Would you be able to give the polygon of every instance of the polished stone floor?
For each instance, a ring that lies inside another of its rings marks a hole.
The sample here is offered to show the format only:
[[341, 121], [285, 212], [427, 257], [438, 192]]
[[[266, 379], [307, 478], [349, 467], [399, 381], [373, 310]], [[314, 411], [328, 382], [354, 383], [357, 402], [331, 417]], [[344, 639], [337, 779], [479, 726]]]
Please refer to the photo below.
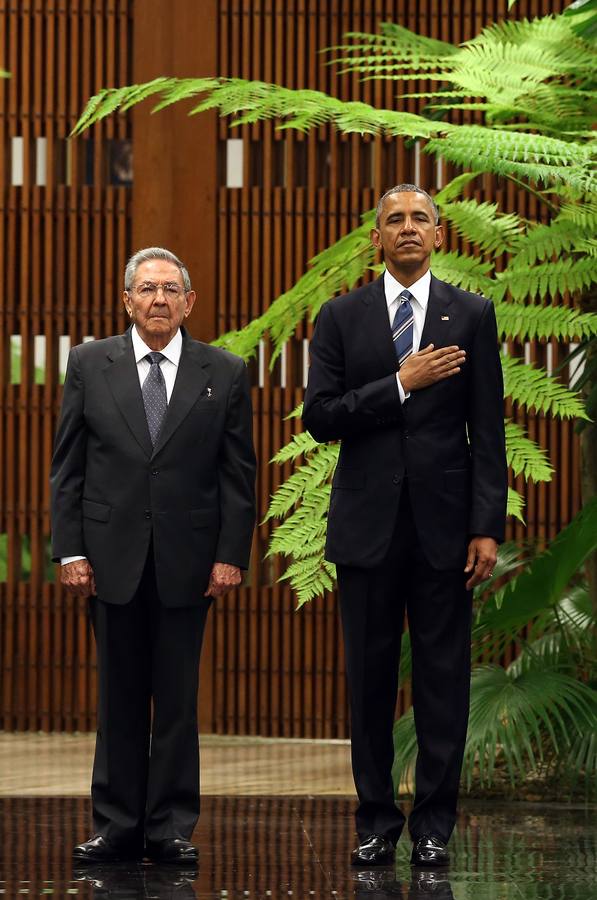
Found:
[[200, 849], [200, 864], [197, 871], [157, 867], [150, 864], [126, 864], [72, 869], [71, 846], [88, 836], [89, 802], [85, 797], [13, 797], [0, 798], [0, 893], [6, 897], [39, 896], [98, 898], [207, 898], [214, 900], [313, 898], [380, 900], [386, 898], [453, 900], [597, 900], [597, 809], [574, 806], [464, 802], [451, 846], [453, 862], [446, 872], [410, 868], [410, 842], [402, 837], [394, 867], [368, 871], [352, 870], [347, 860], [354, 841], [351, 798], [279, 796], [208, 796], [203, 799], [201, 818], [193, 839]]

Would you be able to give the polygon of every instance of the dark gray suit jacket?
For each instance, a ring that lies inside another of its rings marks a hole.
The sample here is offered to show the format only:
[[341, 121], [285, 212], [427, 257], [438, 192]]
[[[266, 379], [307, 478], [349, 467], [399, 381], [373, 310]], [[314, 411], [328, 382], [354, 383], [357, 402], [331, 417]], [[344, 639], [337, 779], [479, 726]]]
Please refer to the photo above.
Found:
[[126, 334], [80, 345], [71, 349], [51, 473], [53, 541], [53, 559], [84, 554], [93, 566], [99, 599], [121, 605], [131, 600], [139, 584], [152, 537], [159, 597], [165, 606], [186, 607], [201, 602], [215, 560], [247, 568], [255, 519], [255, 457], [252, 440], [252, 412], [246, 367], [243, 360], [223, 350], [193, 340], [184, 329], [182, 350], [176, 381], [157, 443], [152, 450], [129, 328]]
[[436, 349], [454, 344], [468, 351], [461, 373], [413, 393], [401, 407], [396, 380], [397, 362], [390, 329], [382, 278], [322, 306], [310, 346], [311, 364], [303, 411], [304, 425], [318, 441], [341, 440], [340, 458], [333, 480], [328, 523], [326, 557], [332, 562], [369, 568], [383, 561], [395, 527], [402, 483], [407, 474], [417, 530], [429, 562], [438, 569], [464, 568], [468, 537], [481, 534], [503, 541], [506, 514], [507, 482], [503, 412], [503, 385], [494, 308], [490, 300], [461, 290], [432, 277], [429, 300], [420, 349], [432, 342]]

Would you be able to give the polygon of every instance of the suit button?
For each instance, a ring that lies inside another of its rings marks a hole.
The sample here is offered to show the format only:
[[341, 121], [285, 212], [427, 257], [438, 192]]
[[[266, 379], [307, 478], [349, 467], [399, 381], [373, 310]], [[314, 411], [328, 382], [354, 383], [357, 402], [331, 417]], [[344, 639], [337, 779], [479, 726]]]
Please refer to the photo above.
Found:
[[405, 439], [408, 439], [410, 435], [408, 431], [406, 430], [405, 429], [404, 434]]
[[145, 518], [149, 520], [150, 519], [152, 518], [152, 514], [150, 510], [145, 510], [144, 513]]
[[395, 484], [399, 484], [401, 479], [399, 475], [397, 474], [396, 473], [393, 477], [393, 483]]
[[157, 469], [153, 469], [151, 473], [153, 476], [157, 476], [159, 474], [159, 470]]

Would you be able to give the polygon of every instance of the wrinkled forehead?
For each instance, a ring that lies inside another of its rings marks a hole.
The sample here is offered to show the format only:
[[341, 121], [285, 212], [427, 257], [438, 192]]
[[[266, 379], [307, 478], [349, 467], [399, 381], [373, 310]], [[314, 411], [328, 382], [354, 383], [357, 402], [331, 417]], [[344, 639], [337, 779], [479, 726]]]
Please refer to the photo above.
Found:
[[388, 196], [384, 201], [382, 211], [382, 220], [386, 219], [391, 213], [404, 213], [425, 212], [433, 222], [435, 218], [433, 209], [427, 197], [423, 194], [417, 192], [407, 191], [402, 192], [397, 192]]
[[174, 282], [183, 287], [183, 281], [182, 274], [179, 269], [175, 264], [165, 260], [155, 259], [142, 262], [138, 267], [135, 274], [134, 283], [137, 284], [147, 281], [158, 282]]

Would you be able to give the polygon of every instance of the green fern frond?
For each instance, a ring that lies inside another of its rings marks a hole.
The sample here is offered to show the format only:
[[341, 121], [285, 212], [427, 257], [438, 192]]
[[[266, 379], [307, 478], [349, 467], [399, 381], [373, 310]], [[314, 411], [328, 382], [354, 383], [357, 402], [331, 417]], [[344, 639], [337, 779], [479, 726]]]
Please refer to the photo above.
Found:
[[507, 495], [507, 515], [512, 516], [519, 520], [522, 524], [526, 524], [523, 516], [523, 512], [525, 504], [524, 498], [515, 490], [509, 487]]
[[308, 269], [295, 283], [292, 288], [273, 301], [264, 314], [253, 320], [241, 330], [222, 335], [213, 343], [247, 359], [254, 355], [261, 339], [268, 333], [274, 346], [270, 366], [274, 365], [284, 343], [294, 335], [296, 328], [303, 320], [308, 311], [314, 319], [323, 303], [342, 290], [353, 287], [355, 282], [366, 272], [374, 256], [374, 250], [370, 242], [369, 233], [374, 221], [374, 212], [370, 211], [363, 215], [363, 223], [313, 258]]
[[312, 599], [334, 589], [336, 575], [335, 566], [323, 558], [323, 549], [317, 554], [290, 565], [279, 580], [286, 580], [290, 582], [291, 587], [297, 596], [297, 609]]
[[541, 481], [550, 482], [554, 470], [548, 460], [546, 451], [526, 435], [524, 429], [515, 422], [506, 422], [505, 428], [507, 461], [516, 476], [523, 474], [525, 480], [531, 479], [536, 482]]
[[309, 454], [321, 445], [306, 431], [293, 435], [291, 441], [277, 452], [274, 456], [271, 461], [280, 464], [295, 460], [300, 456]]
[[501, 300], [508, 291], [515, 302], [538, 296], [542, 298], [549, 296], [554, 298], [567, 292], [574, 293], [587, 288], [597, 280], [597, 259], [589, 256], [579, 258], [573, 257], [544, 262], [534, 266], [528, 266], [514, 258], [508, 267], [502, 272], [497, 273], [489, 294], [494, 300]]
[[597, 229], [597, 200], [587, 197], [584, 202], [576, 204], [567, 202], [563, 204], [559, 216], [559, 220], [570, 220], [582, 229], [586, 229], [587, 235], [593, 235]]
[[468, 291], [479, 293], [488, 293], [491, 289], [494, 282], [486, 275], [492, 269], [491, 262], [484, 262], [478, 258], [451, 251], [449, 252], [437, 252], [432, 255], [431, 268], [435, 277]]
[[516, 265], [532, 265], [541, 260], [547, 259], [553, 256], [573, 251], [580, 252], [591, 252], [591, 234], [571, 220], [564, 217], [557, 217], [550, 225], [540, 224], [528, 228], [526, 232], [517, 242]]
[[465, 172], [458, 175], [446, 184], [439, 192], [434, 195], [434, 200], [440, 211], [444, 205], [450, 203], [458, 198], [469, 183], [478, 177], [478, 173], [474, 172]]
[[486, 202], [480, 203], [474, 200], [462, 200], [450, 203], [444, 203], [441, 208], [441, 213], [455, 228], [460, 235], [481, 249], [498, 255], [512, 248], [521, 232], [521, 222], [516, 214], [497, 215], [498, 204]]
[[453, 128], [443, 136], [431, 138], [424, 147], [425, 152], [434, 154], [465, 168], [506, 176], [512, 175], [547, 184], [552, 180], [570, 185], [580, 190], [589, 191], [597, 185], [590, 149], [577, 142], [569, 142], [541, 135], [494, 129], [490, 131], [485, 127], [474, 125]]
[[[272, 498], [264, 521], [274, 517], [279, 518], [285, 515], [293, 506], [297, 504], [308, 491], [318, 487], [331, 478], [338, 461], [338, 446], [322, 444], [317, 446], [316, 450], [309, 454], [307, 462], [294, 471], [292, 475], [277, 489]], [[294, 453], [295, 445], [293, 441], [292, 449]], [[278, 454], [273, 458], [277, 461]]]
[[303, 501], [291, 515], [282, 523], [274, 529], [267, 556], [273, 555], [278, 553], [299, 559], [303, 556], [308, 556], [315, 541], [322, 538], [325, 534], [327, 525], [327, 514], [331, 489], [331, 485], [327, 484], [311, 490], [303, 497]]
[[555, 338], [559, 340], [574, 340], [597, 335], [597, 314], [580, 312], [574, 308], [562, 306], [544, 306], [534, 305], [524, 306], [518, 303], [498, 302], [495, 307], [499, 336], [504, 339], [532, 340], [536, 338], [543, 339]]
[[544, 369], [524, 363], [521, 359], [502, 355], [501, 359], [504, 378], [504, 393], [521, 406], [561, 418], [575, 418], [588, 419], [582, 400], [576, 392], [571, 391], [554, 378], [549, 376]]

